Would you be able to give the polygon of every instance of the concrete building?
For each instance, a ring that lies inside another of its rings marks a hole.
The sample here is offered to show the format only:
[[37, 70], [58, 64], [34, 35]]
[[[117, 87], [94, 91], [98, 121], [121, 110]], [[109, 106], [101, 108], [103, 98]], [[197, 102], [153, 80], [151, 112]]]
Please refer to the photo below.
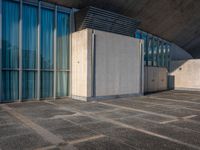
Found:
[[[70, 97], [81, 100], [95, 100], [112, 97], [121, 97], [133, 95], [142, 95], [145, 93], [154, 92], [171, 89], [185, 89], [200, 90], [200, 84], [199, 80], [200, 74], [198, 67], [199, 61], [192, 58], [199, 58], [199, 38], [195, 28], [189, 28], [199, 19], [199, 15], [190, 17], [193, 13], [187, 13], [181, 12], [181, 8], [192, 6], [192, 12], [198, 14], [200, 3], [194, 5], [192, 1], [183, 3], [159, 0], [155, 5], [156, 9], [149, 3], [137, 0], [133, 2], [116, 1], [112, 0], [108, 2], [103, 0], [91, 1], [69, 1], [49, 0], [45, 1], [29, 0], [0, 0], [0, 99], [0, 103], [19, 101], [51, 99]], [[163, 8], [164, 4], [166, 11], [161, 15], [158, 14]], [[174, 3], [175, 7], [170, 7], [171, 3]], [[175, 15], [167, 15], [168, 13], [175, 13]], [[161, 17], [166, 15], [171, 17], [165, 18]], [[171, 21], [172, 18], [178, 21]], [[186, 22], [190, 18], [190, 23]]]

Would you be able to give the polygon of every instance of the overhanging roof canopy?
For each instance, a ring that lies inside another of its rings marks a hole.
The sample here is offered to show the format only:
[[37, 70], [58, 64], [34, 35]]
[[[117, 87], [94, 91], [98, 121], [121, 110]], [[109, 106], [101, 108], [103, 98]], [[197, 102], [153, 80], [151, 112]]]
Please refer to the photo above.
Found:
[[93, 6], [125, 15], [126, 16], [131, 17], [137, 19], [141, 21], [139, 28], [143, 30], [156, 35], [169, 41], [173, 42], [181, 47], [185, 49], [195, 57], [200, 57], [200, 0], [141, 0], [46, 0], [46, 1], [55, 3], [69, 7], [77, 8], [79, 9], [84, 8], [88, 6]]

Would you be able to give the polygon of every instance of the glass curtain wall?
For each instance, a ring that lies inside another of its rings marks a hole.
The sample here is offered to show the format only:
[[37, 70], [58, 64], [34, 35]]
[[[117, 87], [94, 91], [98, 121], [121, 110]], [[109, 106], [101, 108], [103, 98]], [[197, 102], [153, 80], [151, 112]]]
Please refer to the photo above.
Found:
[[169, 68], [170, 60], [170, 43], [169, 43], [164, 40], [160, 38], [147, 33], [140, 30], [137, 30], [135, 34], [135, 38], [142, 39], [144, 40], [144, 61], [146, 66], [151, 66], [164, 67]]
[[[20, 2], [9, 0], [2, 0], [2, 20], [1, 24], [2, 30], [2, 56], [1, 60], [2, 66], [2, 78], [1, 82], [2, 84], [0, 102], [10, 102], [21, 99], [25, 100], [39, 99], [57, 97], [63, 97], [68, 96], [69, 73], [70, 69], [69, 62], [69, 36], [70, 30], [69, 26], [70, 20], [69, 21], [70, 9], [45, 3], [42, 2], [36, 3], [23, 2], [20, 8]], [[22, 78], [19, 78], [19, 70], [20, 72], [19, 62], [22, 62]], [[21, 26], [21, 34], [20, 31], [20, 19], [22, 23]], [[54, 76], [56, 73], [56, 82], [54, 82]], [[21, 98], [19, 92], [21, 88], [22, 94]], [[22, 15], [20, 17], [20, 11], [22, 11]], [[18, 57], [21, 52], [22, 57]], [[21, 42], [20, 39], [20, 35], [22, 35]], [[54, 23], [57, 22], [57, 27]], [[20, 88], [19, 83], [22, 83]], [[41, 92], [38, 95], [37, 91]], [[22, 44], [20, 49], [20, 43]], [[56, 66], [56, 72], [54, 69]], [[54, 90], [56, 91], [54, 96]], [[40, 38], [38, 42], [38, 37]], [[56, 31], [56, 34], [53, 32]], [[53, 60], [56, 59], [56, 62]]]
[[2, 4], [2, 60], [1, 58], [2, 64], [2, 87], [3, 85], [2, 92], [2, 98], [3, 102], [7, 102], [17, 100], [19, 97], [19, 46], [19, 4], [14, 2], [7, 1], [3, 1]]

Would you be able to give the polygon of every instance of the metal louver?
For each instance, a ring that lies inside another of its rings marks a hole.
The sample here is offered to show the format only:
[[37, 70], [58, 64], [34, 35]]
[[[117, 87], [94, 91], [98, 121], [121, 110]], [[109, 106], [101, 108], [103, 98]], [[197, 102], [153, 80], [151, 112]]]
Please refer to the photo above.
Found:
[[104, 31], [120, 34], [133, 37], [138, 25], [139, 25], [139, 21], [135, 20], [136, 19], [131, 18], [118, 14], [101, 9], [93, 7], [87, 7], [75, 13], [76, 32], [77, 31], [87, 28], [89, 28]]

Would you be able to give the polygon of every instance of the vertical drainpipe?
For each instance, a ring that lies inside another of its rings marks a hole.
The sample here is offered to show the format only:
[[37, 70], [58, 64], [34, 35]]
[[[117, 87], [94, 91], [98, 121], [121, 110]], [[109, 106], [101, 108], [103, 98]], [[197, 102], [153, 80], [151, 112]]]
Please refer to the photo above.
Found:
[[140, 57], [141, 61], [140, 59], [141, 64], [140, 69], [140, 88], [141, 86], [140, 91], [140, 95], [143, 95], [144, 93], [144, 44], [142, 40], [140, 40]]
[[70, 25], [69, 23], [70, 27], [69, 40], [69, 57], [68, 55], [69, 61], [69, 68], [70, 66], [69, 71], [69, 86], [68, 90], [69, 94], [68, 94], [70, 98], [72, 95], [72, 34], [75, 30], [74, 14], [74, 12], [75, 12], [73, 8], [72, 8], [70, 12]]
[[40, 23], [41, 9], [41, 1], [39, 1], [38, 8], [38, 20], [37, 33], [38, 31], [37, 38], [37, 100], [40, 100], [40, 72], [41, 74], [40, 69]]
[[20, 12], [19, 27], [19, 100], [21, 103], [22, 99], [22, 8], [23, 4], [22, 0], [20, 0]]
[[92, 39], [91, 52], [91, 56], [92, 54], [91, 59], [91, 82], [92, 80], [91, 85], [91, 93], [92, 97], [95, 97], [96, 95], [96, 39], [95, 30], [92, 30]]
[[0, 0], [0, 104], [2, 100], [2, 0]]
[[56, 64], [57, 59], [56, 61], [57, 55], [56, 56], [57, 43], [56, 39], [57, 33], [57, 5], [55, 8], [55, 12], [54, 16], [55, 14], [54, 21], [54, 81], [53, 88], [54, 86], [53, 91], [53, 97], [55, 101], [56, 97], [56, 89], [57, 81], [56, 83], [57, 75], [56, 69], [57, 67], [57, 62]]

